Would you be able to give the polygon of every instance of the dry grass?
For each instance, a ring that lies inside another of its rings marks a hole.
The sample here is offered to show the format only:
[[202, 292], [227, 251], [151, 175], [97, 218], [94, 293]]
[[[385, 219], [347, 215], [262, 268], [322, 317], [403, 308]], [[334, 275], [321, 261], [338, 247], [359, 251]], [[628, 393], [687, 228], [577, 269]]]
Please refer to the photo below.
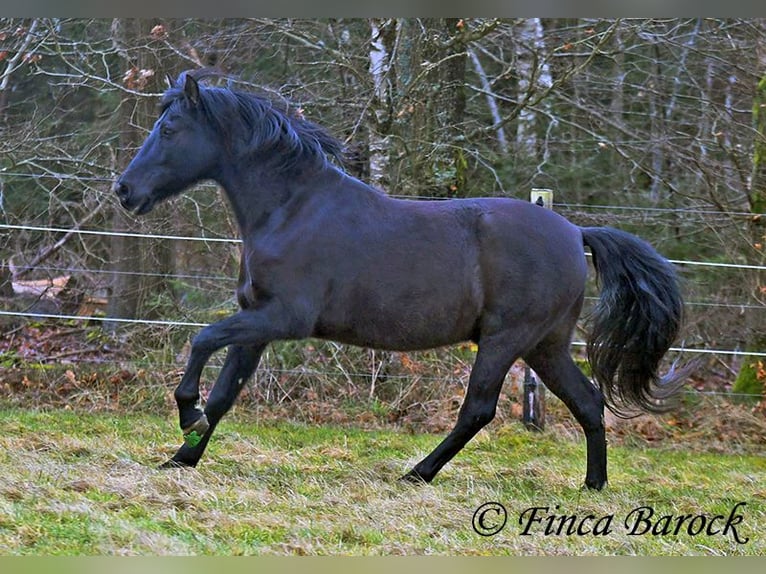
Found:
[[[104, 415], [58, 411], [38, 412], [11, 410], [1, 414], [0, 463], [4, 476], [0, 491], [0, 554], [148, 554], [153, 555], [220, 554], [352, 554], [357, 555], [422, 554], [763, 554], [766, 550], [762, 527], [766, 524], [766, 466], [761, 456], [695, 455], [662, 449], [612, 447], [611, 487], [600, 494], [580, 490], [585, 458], [581, 444], [549, 431], [540, 435], [525, 432], [515, 423], [482, 432], [428, 487], [409, 486], [394, 480], [435, 445], [439, 437], [382, 430], [368, 431], [294, 424], [262, 425], [236, 418], [223, 426], [198, 470], [158, 471], [155, 467], [176, 448], [170, 422], [152, 417]], [[517, 518], [529, 506], [548, 506], [568, 513], [625, 516], [632, 508], [649, 504], [663, 512], [726, 513], [738, 500], [747, 502], [741, 533], [751, 538], [742, 546], [729, 536], [628, 536], [620, 527], [608, 536], [521, 536]], [[483, 501], [503, 501], [510, 515], [506, 529], [494, 537], [479, 537], [470, 526], [473, 512]]]
[[[281, 344], [268, 351], [257, 373], [256, 381], [245, 388], [234, 409], [260, 420], [288, 420], [309, 424], [328, 424], [368, 428], [396, 428], [411, 432], [447, 432], [453, 425], [465, 392], [475, 351], [468, 345], [419, 353], [378, 352], [313, 341]], [[176, 410], [172, 392], [180, 380], [185, 357], [181, 352], [173, 365], [126, 358], [99, 363], [31, 364], [0, 368], [0, 391], [5, 405], [27, 408], [71, 408], [81, 411], [127, 413], [148, 413], [163, 416]], [[724, 399], [690, 390], [680, 408], [667, 417], [644, 416], [627, 421], [606, 415], [612, 442], [647, 445], [664, 445], [709, 452], [762, 452], [766, 426], [765, 405], [735, 404]], [[503, 424], [520, 419], [523, 364], [517, 363], [510, 371], [498, 403], [497, 422]], [[566, 408], [548, 392], [549, 424], [560, 434], [572, 438], [579, 438], [581, 430]], [[204, 397], [219, 373], [215, 365], [206, 369], [200, 386]]]
[[[385, 353], [308, 342], [277, 345], [265, 357], [257, 378], [219, 429], [199, 470], [160, 471], [155, 468], [177, 448], [172, 390], [178, 382], [184, 357], [113, 357], [101, 364], [74, 361], [71, 365], [21, 362], [3, 366], [0, 383], [3, 399], [0, 412], [0, 554], [153, 554], [357, 554], [549, 554], [766, 554], [766, 480], [764, 411], [695, 394], [672, 416], [609, 421], [610, 488], [600, 493], [582, 492], [585, 458], [580, 429], [560, 402], [548, 400], [548, 429], [542, 434], [525, 432], [519, 423], [520, 367], [511, 372], [500, 401], [497, 419], [449, 464], [431, 486], [413, 487], [395, 480], [436, 445], [455, 421], [475, 352], [468, 346], [417, 354]], [[750, 541], [740, 545], [730, 536], [630, 536], [620, 527], [606, 536], [520, 535], [519, 516], [530, 506], [547, 506], [554, 512], [624, 518], [632, 509], [649, 504], [663, 513], [728, 513], [737, 502], [746, 502], [743, 526]], [[510, 516], [505, 529], [495, 537], [480, 537], [470, 525], [475, 508], [492, 499], [504, 503]], [[213, 366], [204, 373], [203, 390], [208, 389], [217, 372]], [[53, 340], [53, 336], [39, 336], [28, 341]], [[34, 349], [43, 358], [51, 349]]]

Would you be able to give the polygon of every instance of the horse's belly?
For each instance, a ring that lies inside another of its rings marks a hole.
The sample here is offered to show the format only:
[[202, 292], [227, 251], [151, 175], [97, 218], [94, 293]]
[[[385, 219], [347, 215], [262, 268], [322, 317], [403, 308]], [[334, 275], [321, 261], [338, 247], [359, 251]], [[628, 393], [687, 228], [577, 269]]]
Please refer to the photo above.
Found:
[[385, 332], [372, 329], [362, 329], [353, 331], [324, 332], [320, 329], [315, 335], [320, 338], [346, 344], [382, 350], [397, 351], [414, 351], [434, 348], [453, 344], [471, 339], [470, 332], [462, 333], [416, 333], [408, 330]]
[[427, 349], [457, 343], [475, 338], [480, 310], [476, 301], [468, 300], [453, 305], [417, 304], [403, 304], [369, 300], [365, 306], [352, 306], [338, 321], [332, 320], [320, 321], [317, 326], [315, 335], [321, 338], [330, 339], [343, 343], [372, 348], [401, 351]]

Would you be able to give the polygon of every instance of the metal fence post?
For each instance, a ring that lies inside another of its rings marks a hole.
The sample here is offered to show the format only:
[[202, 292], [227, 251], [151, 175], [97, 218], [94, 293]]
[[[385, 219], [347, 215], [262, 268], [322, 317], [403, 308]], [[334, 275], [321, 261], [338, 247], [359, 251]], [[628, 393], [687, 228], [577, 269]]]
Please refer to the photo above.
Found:
[[[525, 365], [524, 371], [523, 394], [523, 408], [522, 421], [526, 428], [530, 430], [541, 431], [545, 429], [545, 387], [531, 368]], [[530, 201], [540, 206], [548, 209], [552, 209], [553, 192], [549, 189], [533, 188], [530, 194]]]

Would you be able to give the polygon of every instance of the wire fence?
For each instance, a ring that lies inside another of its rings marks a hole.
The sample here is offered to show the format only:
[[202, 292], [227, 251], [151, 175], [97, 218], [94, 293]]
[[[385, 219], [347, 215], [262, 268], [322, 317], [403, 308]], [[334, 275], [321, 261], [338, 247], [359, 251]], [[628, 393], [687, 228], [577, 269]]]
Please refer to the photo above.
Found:
[[[34, 319], [48, 319], [60, 321], [90, 321], [105, 322], [109, 321], [124, 324], [169, 327], [202, 328], [208, 323], [182, 321], [114, 318], [38, 313], [19, 313], [0, 311], [0, 316], [24, 317]], [[325, 380], [339, 375], [368, 383], [376, 380], [380, 376], [373, 368], [365, 371], [330, 371], [312, 367], [288, 368], [280, 368], [267, 365], [268, 376], [273, 378], [290, 377], [317, 377]], [[757, 394], [727, 390], [693, 389], [684, 389], [683, 394], [687, 396], [706, 397], [719, 397], [729, 399], [752, 399], [757, 400], [762, 397]], [[746, 352], [721, 349], [693, 349], [673, 347], [671, 351], [682, 353], [729, 356], [748, 356], [766, 357], [766, 352]], [[153, 368], [167, 371], [179, 368], [181, 363], [156, 360], [134, 360], [130, 363], [137, 368]], [[423, 382], [445, 382], [444, 377], [418, 373], [417, 380]], [[74, 362], [78, 364], [95, 364], [102, 365], [108, 361], [78, 357]], [[402, 375], [386, 373], [386, 380], [410, 381], [414, 375]], [[213, 360], [206, 365], [205, 370], [220, 371], [223, 362]], [[576, 341], [571, 344], [576, 347], [584, 347], [586, 343], [582, 341]], [[116, 359], [110, 362], [120, 362]]]
[[[0, 316], [33, 318], [40, 319], [53, 319], [65, 321], [91, 321], [167, 327], [194, 327], [201, 328], [206, 326], [210, 323], [188, 321], [117, 318], [86, 315], [71, 315], [55, 313], [44, 313], [32, 311], [0, 311]], [[671, 347], [669, 351], [677, 353], [730, 356], [745, 356], [766, 357], [766, 352], [748, 351], [725, 349], [706, 349], [682, 347]], [[576, 347], [585, 347], [587, 343], [583, 341], [573, 341], [572, 345]]]
[[[241, 243], [241, 239], [234, 237], [221, 237], [144, 233], [90, 229], [68, 228], [49, 226], [0, 223], [0, 230], [15, 231], [27, 231], [56, 234], [74, 234], [87, 236], [132, 238], [136, 239], [163, 240], [227, 244], [236, 245]], [[76, 267], [64, 265], [37, 265], [34, 270], [46, 272], [50, 277], [61, 274], [82, 273], [116, 275], [127, 275], [164, 278], [218, 281], [230, 283], [235, 279], [227, 275], [215, 275], [208, 273], [176, 272], [129, 271], [90, 267]], [[681, 266], [766, 271], [766, 266], [745, 263], [681, 259], [668, 259], [671, 263]], [[730, 302], [689, 301], [688, 306], [719, 308], [766, 310], [766, 306], [754, 304], [750, 301]], [[736, 217], [753, 217], [753, 213], [735, 212], [715, 212], [703, 211], [702, 213], [713, 213]], [[584, 206], [569, 204], [554, 204], [563, 207], [583, 207], [614, 210], [621, 209], [617, 206]], [[638, 210], [668, 212], [672, 210], [661, 208], [628, 208], [633, 211]], [[0, 261], [0, 268], [11, 270], [8, 262]], [[141, 318], [129, 321], [141, 323]], [[735, 354], [744, 354], [737, 351], [727, 351]], [[190, 323], [191, 327], [202, 324]], [[596, 300], [595, 296], [585, 299]], [[715, 351], [720, 354], [726, 351]]]
[[[72, 233], [97, 236], [137, 238], [159, 240], [173, 240], [238, 244], [242, 242], [240, 238], [230, 238], [150, 234], [130, 232], [60, 228], [56, 227], [21, 225], [0, 223], [0, 229], [23, 231], [34, 231], [54, 233]], [[685, 265], [732, 268], [737, 269], [766, 270], [766, 266], [745, 264], [732, 262], [728, 263], [724, 262], [689, 260], [675, 260], [671, 259], [670, 262], [679, 265]]]
[[[72, 234], [101, 237], [121, 237], [162, 241], [179, 241], [237, 245], [242, 242], [239, 238], [229, 237], [181, 235], [57, 227], [53, 226], [0, 223], [0, 230], [11, 232], [31, 232], [47, 234]], [[32, 316], [36, 318], [66, 321], [108, 322], [116, 324], [155, 326], [171, 328], [202, 328], [209, 323], [193, 320], [163, 320], [139, 318], [132, 319], [87, 315], [6, 310], [0, 310], [0, 316], [21, 318]], [[236, 278], [227, 275], [185, 271], [168, 274], [148, 271], [117, 271], [110, 269], [49, 264], [36, 266], [35, 271], [43, 271], [50, 276], [81, 273], [112, 275], [120, 274], [162, 277], [166, 279], [199, 280], [219, 282], [231, 288]], [[733, 358], [747, 356], [766, 357], [766, 352], [756, 351], [747, 351], [737, 348], [697, 348], [682, 346], [670, 348], [674, 352], [682, 355], [713, 356]], [[749, 271], [766, 271], [766, 266], [730, 261], [718, 261], [683, 259], [669, 259], [672, 263], [682, 266]], [[766, 306], [757, 304], [752, 301], [707, 301], [701, 300], [688, 302], [689, 307], [730, 310], [738, 312], [766, 310]], [[678, 214], [678, 210], [647, 207], [598, 206], [562, 203], [553, 205], [560, 209], [585, 209], [655, 213]], [[746, 212], [724, 212], [705, 210], [681, 210], [683, 214], [694, 214], [704, 216], [721, 216], [729, 218], [752, 218], [755, 214]], [[715, 395], [734, 396], [731, 392], [705, 391], [706, 394]], [[587, 344], [579, 339], [572, 344], [581, 348]], [[355, 373], [360, 377], [372, 377], [371, 373]], [[9, 268], [8, 262], [1, 262], [2, 267]], [[290, 370], [284, 370], [282, 374], [295, 374]], [[590, 301], [595, 301], [598, 297], [586, 297]], [[325, 374], [317, 370], [317, 374]]]

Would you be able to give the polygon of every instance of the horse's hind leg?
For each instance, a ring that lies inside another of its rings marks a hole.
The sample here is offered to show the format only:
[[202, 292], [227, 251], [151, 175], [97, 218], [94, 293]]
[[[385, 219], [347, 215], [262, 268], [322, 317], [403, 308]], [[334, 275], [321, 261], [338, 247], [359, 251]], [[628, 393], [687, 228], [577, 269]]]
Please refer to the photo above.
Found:
[[499, 394], [507, 372], [517, 357], [505, 339], [498, 338], [493, 340], [482, 341], [470, 376], [468, 389], [455, 426], [448, 436], [425, 458], [402, 478], [414, 482], [430, 482], [443, 466], [456, 455], [474, 435], [494, 418]]
[[607, 460], [605, 431], [603, 419], [604, 400], [600, 390], [588, 380], [574, 362], [569, 352], [569, 342], [565, 344], [547, 345], [543, 344], [524, 357], [528, 365], [537, 373], [548, 388], [564, 402], [582, 427], [586, 438], [587, 462], [585, 485], [589, 488], [600, 490], [607, 484]]
[[230, 410], [245, 384], [258, 366], [264, 346], [253, 347], [233, 345], [229, 347], [226, 359], [218, 378], [210, 393], [204, 409], [204, 419], [206, 427], [193, 441], [186, 440], [173, 457], [167, 462], [163, 464], [161, 468], [169, 468], [181, 466], [196, 466], [203, 453], [214, 430], [221, 418]]

